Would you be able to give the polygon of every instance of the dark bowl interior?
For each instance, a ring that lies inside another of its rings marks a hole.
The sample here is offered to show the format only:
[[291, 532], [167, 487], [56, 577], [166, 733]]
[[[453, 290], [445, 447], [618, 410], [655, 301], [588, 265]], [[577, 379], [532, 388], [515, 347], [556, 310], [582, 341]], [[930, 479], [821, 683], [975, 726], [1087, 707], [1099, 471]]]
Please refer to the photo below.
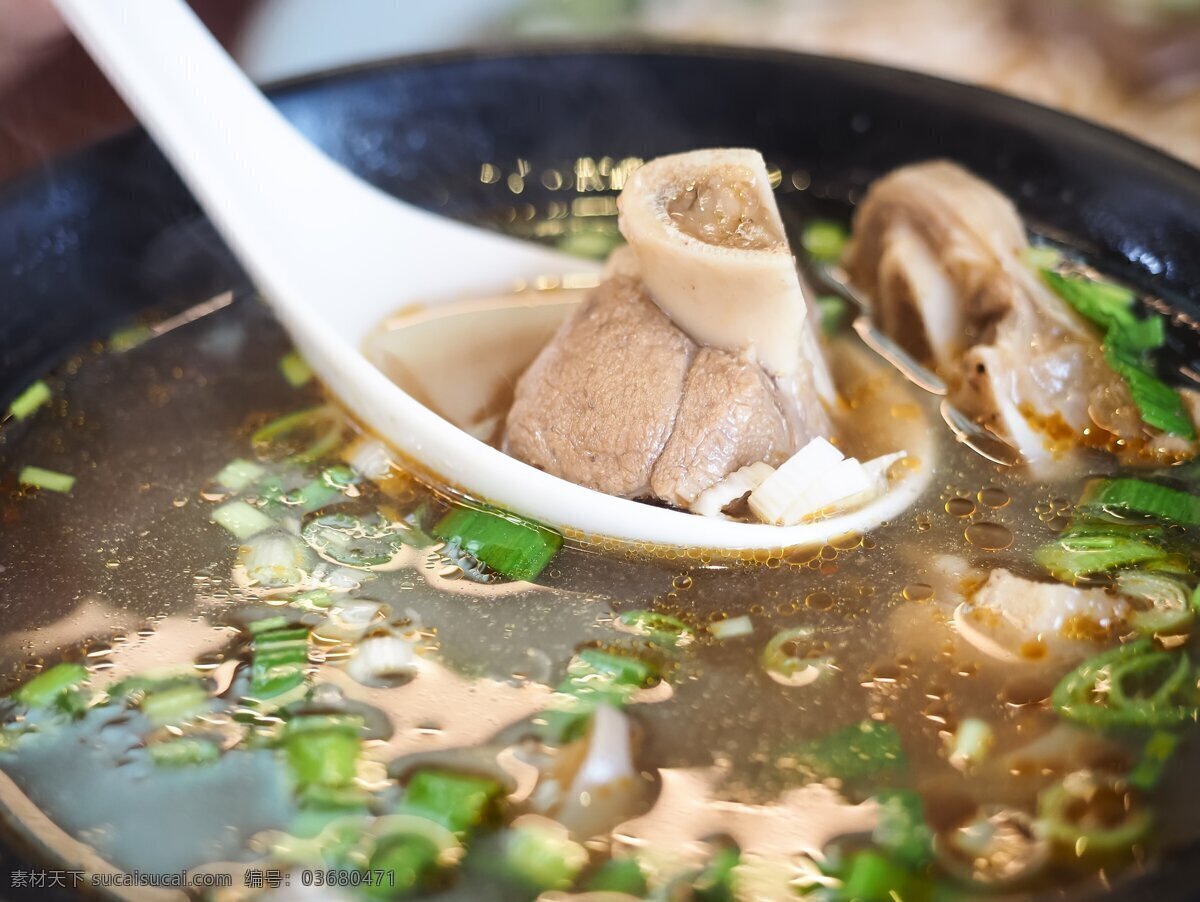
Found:
[[[285, 85], [272, 93], [284, 113], [320, 147], [368, 180], [408, 201], [460, 218], [480, 218], [504, 205], [541, 204], [553, 194], [532, 176], [519, 196], [479, 177], [489, 162], [509, 174], [526, 161], [532, 174], [569, 165], [578, 157], [646, 157], [705, 146], [755, 146], [785, 173], [785, 206], [843, 210], [873, 178], [898, 165], [939, 155], [963, 163], [1013, 197], [1030, 221], [1088, 252], [1099, 264], [1200, 318], [1200, 173], [1145, 146], [1076, 120], [997, 94], [870, 65], [785, 53], [710, 48], [556, 49], [442, 55], [362, 68]], [[0, 189], [0, 409], [38, 373], [142, 308], [192, 304], [226, 288], [244, 286], [245, 278], [147, 136], [136, 131], [100, 145]], [[1126, 886], [1128, 897], [1193, 898], [1200, 890], [1200, 878], [1188, 871], [1186, 850], [1147, 880]], [[1174, 354], [1191, 359], [1200, 350], [1187, 332], [1172, 338]], [[812, 174], [809, 191], [786, 183], [796, 170]], [[320, 210], [313, 210], [312, 228], [321, 228]], [[0, 868], [22, 866], [2, 855]]]

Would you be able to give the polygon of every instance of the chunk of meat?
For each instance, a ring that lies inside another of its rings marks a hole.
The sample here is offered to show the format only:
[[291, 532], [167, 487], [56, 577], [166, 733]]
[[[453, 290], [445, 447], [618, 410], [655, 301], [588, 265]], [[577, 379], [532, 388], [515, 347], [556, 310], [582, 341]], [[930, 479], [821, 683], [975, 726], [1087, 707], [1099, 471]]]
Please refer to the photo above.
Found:
[[833, 431], [822, 398], [833, 398], [832, 383], [815, 334], [761, 157], [752, 151], [722, 149], [655, 160], [633, 175], [621, 197], [621, 228], [630, 244], [610, 257], [601, 286], [549, 343], [518, 382], [503, 445], [507, 453], [578, 484], [625, 497], [655, 497], [683, 507], [731, 473], [755, 462], [780, 463], [811, 439]]
[[701, 493], [741, 467], [761, 461], [776, 466], [789, 456], [794, 446], [787, 420], [778, 404], [776, 388], [763, 369], [730, 352], [708, 347], [700, 349], [689, 371], [680, 409], [672, 433], [651, 473], [651, 487], [657, 497], [684, 508], [692, 504]]
[[1115, 438], [1125, 447], [1165, 452], [1174, 442], [1142, 424], [1125, 384], [1105, 363], [1098, 333], [1054, 294], [1022, 259], [1029, 246], [1024, 226], [1013, 204], [991, 186], [953, 163], [936, 161], [901, 168], [874, 183], [857, 210], [846, 265], [853, 281], [871, 298], [878, 326], [919, 360], [936, 368], [951, 386], [951, 401], [960, 409], [1017, 446], [1031, 462], [1048, 457], [1067, 439], [1107, 445]]
[[817, 342], [817, 334], [761, 155], [748, 149], [714, 149], [656, 158], [634, 172], [619, 199], [619, 225], [638, 261], [641, 276], [655, 302], [696, 342], [740, 354], [762, 366], [793, 398], [792, 404], [809, 404], [813, 394], [831, 403], [835, 397], [832, 380]]
[[997, 636], [1005, 645], [1020, 644], [1035, 640], [1050, 643], [1091, 641], [1111, 635], [1129, 614], [1129, 603], [1121, 596], [1102, 588], [1083, 588], [1057, 583], [1045, 583], [1019, 577], [1004, 569], [994, 569], [970, 599], [965, 615], [967, 619]]
[[672, 432], [696, 347], [647, 296], [639, 282], [621, 274], [604, 281], [558, 332], [518, 381], [507, 420], [504, 451], [526, 462], [581, 485], [621, 497], [643, 497], [650, 493], [651, 473]]

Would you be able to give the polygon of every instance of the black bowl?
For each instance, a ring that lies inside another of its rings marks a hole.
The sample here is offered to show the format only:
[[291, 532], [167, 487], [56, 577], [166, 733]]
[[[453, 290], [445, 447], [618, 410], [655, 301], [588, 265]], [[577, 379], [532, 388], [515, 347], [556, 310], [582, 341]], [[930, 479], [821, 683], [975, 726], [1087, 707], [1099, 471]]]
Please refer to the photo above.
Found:
[[[1200, 172], [1141, 144], [1089, 124], [998, 94], [872, 65], [779, 52], [655, 45], [646, 47], [546, 49], [427, 56], [331, 74], [286, 85], [271, 92], [286, 115], [328, 153], [371, 182], [409, 201], [457, 217], [477, 219], [566, 196], [544, 172], [569, 173], [576, 159], [647, 157], [705, 146], [757, 147], [782, 172], [781, 202], [786, 210], [827, 208], [842, 215], [871, 179], [900, 164], [942, 156], [964, 164], [1014, 198], [1027, 219], [1090, 254], [1103, 267], [1200, 319]], [[137, 131], [93, 148], [0, 189], [0, 409], [43, 370], [145, 306], [182, 306], [246, 284], [244, 277], [148, 137]], [[1200, 894], [1200, 877], [1187, 868], [1191, 850], [1183, 850], [1147, 879], [1123, 885], [1123, 896], [1186, 899]], [[1176, 356], [1200, 357], [1193, 335], [1184, 330], [1171, 338]], [[507, 176], [524, 172], [520, 194], [513, 193]], [[0, 869], [22, 866], [0, 856]]]

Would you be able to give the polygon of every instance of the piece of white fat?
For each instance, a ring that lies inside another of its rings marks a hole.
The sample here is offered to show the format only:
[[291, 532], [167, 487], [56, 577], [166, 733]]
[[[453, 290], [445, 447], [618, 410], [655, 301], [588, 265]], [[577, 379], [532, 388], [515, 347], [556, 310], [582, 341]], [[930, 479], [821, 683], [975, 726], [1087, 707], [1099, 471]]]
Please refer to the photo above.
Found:
[[865, 467], [857, 459], [849, 458], [840, 461], [814, 479], [810, 480], [807, 486], [795, 496], [785, 510], [782, 523], [792, 525], [800, 522], [807, 516], [840, 507], [843, 501], [851, 505], [856, 499], [869, 497], [875, 484]]
[[794, 525], [813, 515], [846, 511], [870, 502], [888, 490], [888, 471], [893, 464], [907, 455], [904, 451], [882, 456], [863, 463], [854, 458], [845, 458], [824, 439], [815, 439], [798, 452], [750, 494], [750, 508], [763, 522], [781, 525]]
[[794, 499], [845, 457], [825, 439], [817, 437], [799, 450], [750, 493], [749, 505], [753, 513], [764, 523], [775, 524], [785, 524], [785, 516]]
[[693, 503], [690, 508], [695, 513], [711, 517], [724, 518], [723, 509], [758, 487], [776, 471], [772, 466], [761, 461], [741, 468], [703, 492]]

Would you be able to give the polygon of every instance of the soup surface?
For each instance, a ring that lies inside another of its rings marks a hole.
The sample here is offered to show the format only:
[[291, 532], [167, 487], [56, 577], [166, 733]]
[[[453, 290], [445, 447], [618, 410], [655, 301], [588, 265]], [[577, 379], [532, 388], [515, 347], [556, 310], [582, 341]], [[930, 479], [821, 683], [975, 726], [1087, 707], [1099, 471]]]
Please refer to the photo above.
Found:
[[[382, 898], [413, 894], [462, 899], [529, 899], [544, 893], [602, 892], [671, 899], [1055, 897], [1120, 885], [1200, 837], [1200, 814], [1188, 785], [1197, 757], [1189, 731], [1198, 701], [1189, 634], [1196, 553], [1190, 507], [1172, 518], [1107, 511], [1111, 534], [1144, 543], [1149, 576], [1187, 591], [1177, 606], [1162, 585], [1115, 595], [1111, 571], [1084, 578], [1089, 602], [1045, 628], [981, 595], [999, 579], [1048, 581], [1047, 561], [1068, 567], [1088, 485], [1119, 472], [1111, 456], [1089, 450], [1039, 474], [993, 463], [941, 428], [937, 397], [918, 392], [880, 413], [894, 425], [934, 417], [935, 481], [910, 511], [866, 535], [740, 560], [699, 552], [654, 553], [579, 543], [474, 503], [415, 475], [325, 398], [260, 302], [242, 299], [157, 336], [151, 322], [69, 360], [0, 431], [2, 655], [8, 676], [0, 757], [0, 801], [15, 836], [82, 889], [144, 897], [240, 899], [318, 886], [314, 898]], [[577, 251], [607, 251], [608, 219], [512, 220], [513, 231], [563, 236]], [[1179, 467], [1133, 474], [1189, 497], [1195, 471]], [[853, 330], [832, 316], [834, 356], [862, 353]], [[908, 383], [887, 369], [852, 404]], [[1112, 607], [1144, 598], [1140, 627]], [[1008, 598], [1039, 591], [1013, 582]]]

